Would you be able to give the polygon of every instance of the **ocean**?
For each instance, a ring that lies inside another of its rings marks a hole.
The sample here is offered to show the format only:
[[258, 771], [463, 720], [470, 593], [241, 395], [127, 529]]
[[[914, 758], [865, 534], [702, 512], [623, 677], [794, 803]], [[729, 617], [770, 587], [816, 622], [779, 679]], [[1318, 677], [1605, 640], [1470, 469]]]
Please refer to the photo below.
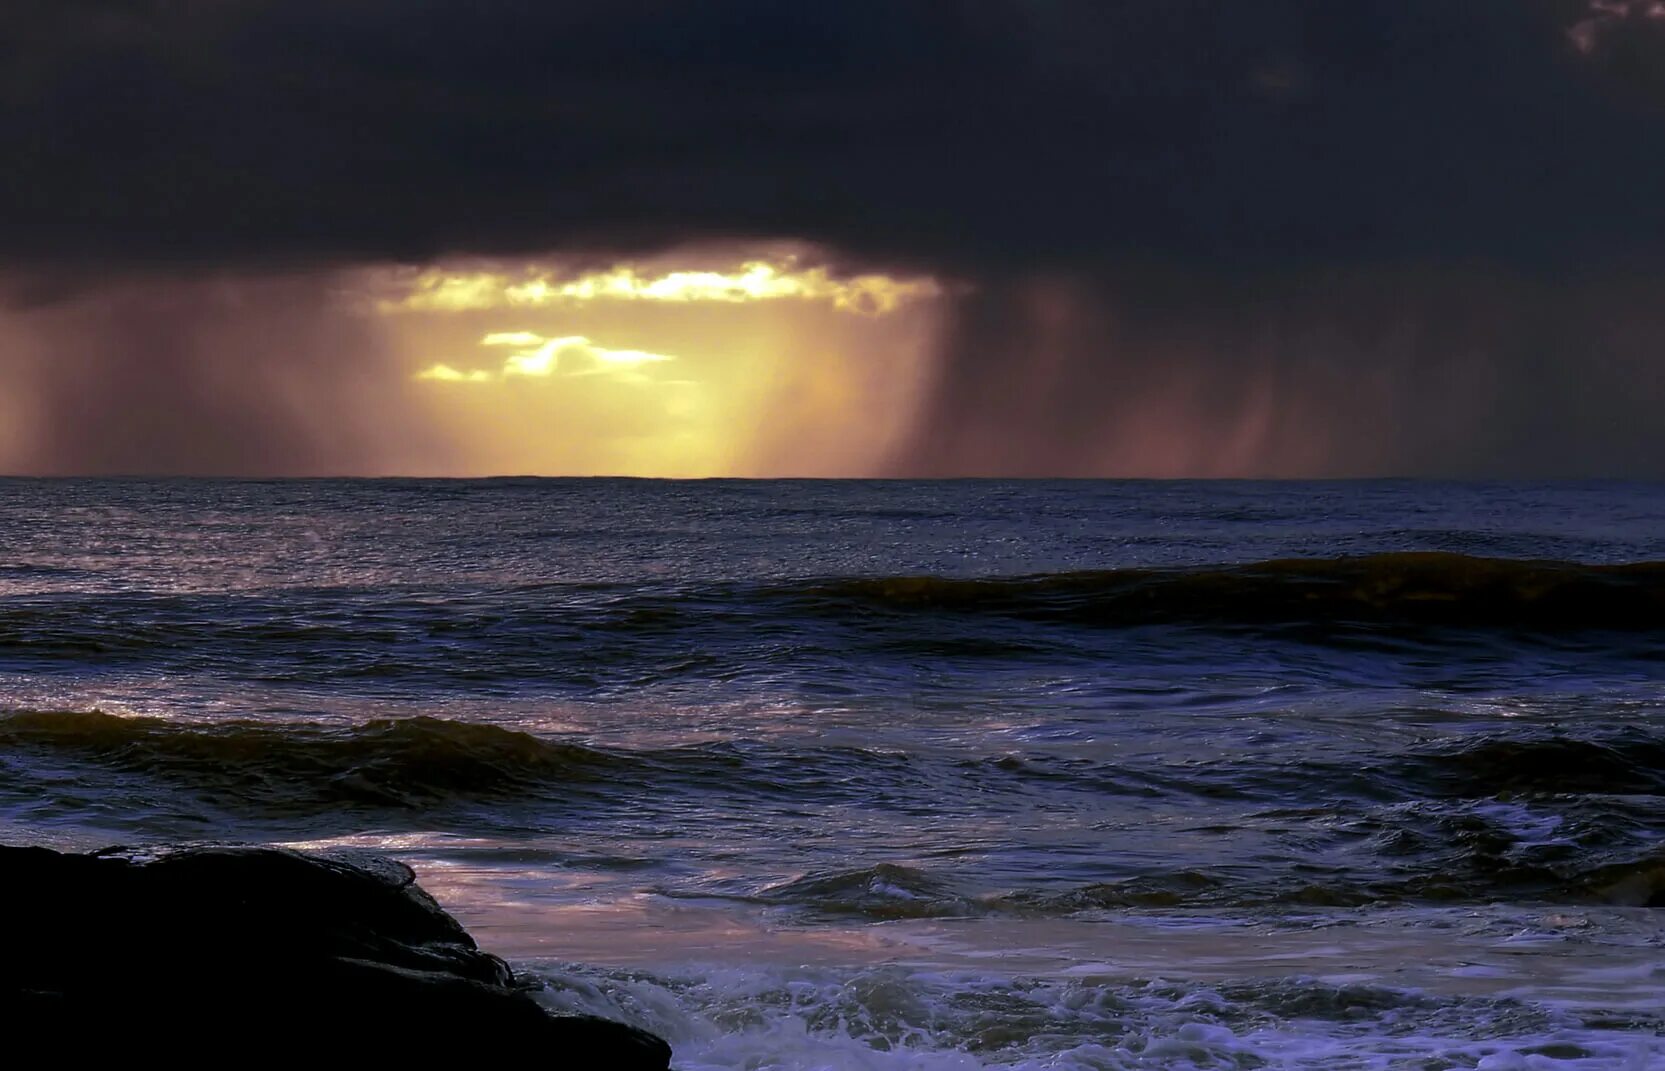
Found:
[[667, 1037], [682, 1071], [852, 1069], [1417, 1069], [1665, 1069], [1665, 486], [1618, 483], [502, 480], [472, 481], [0, 480], [0, 840], [71, 848], [231, 840], [371, 849], [401, 859], [484, 946], [545, 981], [548, 1006], [620, 1017]]

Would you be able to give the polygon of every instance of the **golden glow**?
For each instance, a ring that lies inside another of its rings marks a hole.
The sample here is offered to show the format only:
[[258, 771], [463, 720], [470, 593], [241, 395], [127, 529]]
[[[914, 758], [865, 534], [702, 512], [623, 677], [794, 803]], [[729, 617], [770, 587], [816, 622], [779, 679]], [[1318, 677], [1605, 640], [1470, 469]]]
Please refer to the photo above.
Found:
[[748, 259], [725, 269], [658, 270], [625, 264], [563, 278], [556, 270], [531, 264], [512, 271], [492, 268], [469, 270], [435, 267], [399, 273], [385, 284], [393, 293], [377, 302], [381, 312], [451, 312], [536, 309], [611, 301], [670, 303], [744, 303], [788, 299], [825, 303], [842, 312], [880, 317], [907, 304], [941, 295], [939, 284], [928, 278], [901, 279], [882, 274], [835, 275], [824, 266], [802, 266], [798, 255], [790, 254], [771, 259]]
[[482, 369], [463, 371], [445, 363], [436, 363], [414, 375], [416, 379], [446, 382], [463, 382], [474, 383], [489, 382], [496, 378], [491, 372]]
[[376, 266], [344, 276], [343, 300], [378, 325], [405, 363], [406, 384], [452, 452], [448, 475], [512, 474], [666, 476], [866, 475], [882, 470], [911, 424], [931, 375], [944, 286], [934, 279], [839, 271], [808, 245], [739, 246], [689, 247], [603, 267], [558, 257], [528, 261], [452, 260], [417, 266]]
[[[933, 374], [939, 322], [945, 308], [937, 283], [848, 268], [804, 245], [723, 243], [680, 248], [626, 261], [584, 262], [560, 255], [518, 261], [449, 259], [414, 265], [369, 264], [312, 274], [124, 281], [39, 307], [0, 307], [0, 472], [126, 471], [126, 464], [147, 471], [405, 475], [862, 476], [884, 472], [910, 427]], [[162, 347], [146, 332], [170, 330]]]
[[637, 350], [611, 349], [597, 345], [586, 337], [577, 335], [548, 338], [529, 331], [487, 333], [479, 344], [486, 347], [511, 347], [515, 350], [504, 360], [500, 371], [481, 369], [460, 370], [446, 363], [436, 363], [415, 374], [416, 379], [452, 383], [484, 383], [510, 377], [584, 376], [610, 374], [632, 381], [642, 378], [628, 374], [638, 366], [674, 361], [674, 356]]

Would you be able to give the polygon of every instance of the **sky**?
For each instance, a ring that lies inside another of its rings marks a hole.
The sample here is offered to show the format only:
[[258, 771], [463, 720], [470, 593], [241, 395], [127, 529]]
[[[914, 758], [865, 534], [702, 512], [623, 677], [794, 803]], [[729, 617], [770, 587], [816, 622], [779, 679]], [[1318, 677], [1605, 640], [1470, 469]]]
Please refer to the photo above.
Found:
[[0, 0], [0, 402], [0, 471], [37, 474], [852, 476], [1212, 476], [1665, 477], [1665, 3], [1660, 0], [843, 0], [839, 3], [460, 0]]

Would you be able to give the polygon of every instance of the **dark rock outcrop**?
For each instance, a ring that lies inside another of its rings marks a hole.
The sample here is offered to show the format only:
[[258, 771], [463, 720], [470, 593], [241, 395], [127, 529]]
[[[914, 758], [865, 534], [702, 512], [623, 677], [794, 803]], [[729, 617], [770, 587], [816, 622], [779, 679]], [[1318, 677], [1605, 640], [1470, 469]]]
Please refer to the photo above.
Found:
[[8, 1047], [49, 1039], [61, 1057], [96, 1049], [209, 1055], [237, 1063], [305, 1052], [326, 1060], [347, 1050], [428, 1063], [448, 1054], [514, 1054], [544, 1066], [634, 1071], [663, 1071], [669, 1063], [669, 1046], [649, 1033], [601, 1018], [553, 1016], [535, 1002], [501, 959], [479, 950], [467, 932], [416, 884], [408, 867], [375, 856], [314, 854], [264, 847], [200, 848], [145, 854], [114, 850], [81, 856], [32, 847], [0, 847], [0, 1017]]

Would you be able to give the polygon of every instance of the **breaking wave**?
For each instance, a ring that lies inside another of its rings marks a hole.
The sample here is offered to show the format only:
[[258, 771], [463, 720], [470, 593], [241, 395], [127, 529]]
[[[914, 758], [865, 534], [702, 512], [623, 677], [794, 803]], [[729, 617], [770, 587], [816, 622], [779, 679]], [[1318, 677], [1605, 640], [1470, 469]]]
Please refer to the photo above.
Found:
[[1391, 1071], [1402, 1068], [1553, 1069], [1557, 1071], [1644, 1071], [1665, 1055], [1658, 1014], [1618, 1016], [1600, 1011], [1554, 1008], [1505, 997], [1452, 996], [1415, 989], [1287, 976], [1206, 984], [1090, 976], [1065, 979], [891, 967], [851, 971], [770, 968], [688, 971], [673, 975], [605, 971], [551, 963], [535, 971], [546, 986], [538, 998], [557, 1012], [608, 1015], [634, 1022], [669, 1038], [688, 1071], [717, 1071], [734, 1067], [850, 1071], [1235, 1071], [1246, 1069]]
[[[754, 886], [699, 882], [663, 890], [672, 895], [713, 896], [822, 915], [884, 920], [998, 914], [1055, 916], [1118, 909], [1352, 907], [1378, 903], [1538, 902], [1665, 907], [1664, 732], [1637, 727], [1564, 735], [1489, 736], [1357, 757], [1357, 761], [1290, 760], [1274, 751], [1197, 764], [1179, 756], [1105, 764], [1037, 752], [1021, 760], [765, 741], [625, 749], [596, 747], [491, 725], [421, 716], [346, 724], [242, 721], [200, 722], [88, 712], [22, 712], [0, 715], [0, 810], [34, 822], [89, 821], [119, 830], [187, 819], [185, 830], [263, 836], [294, 827], [546, 829], [626, 820], [682, 836], [692, 829], [790, 838], [798, 814], [856, 807], [913, 830], [958, 828], [970, 799], [978, 810], [1020, 815], [1037, 807], [1118, 806], [1165, 798], [1198, 814], [1197, 860], [1155, 866], [1121, 854], [1137, 831], [1104, 838], [1101, 858], [1084, 855], [1076, 873], [1055, 875], [955, 859], [929, 866], [895, 858], [816, 870]], [[999, 858], [1027, 857], [1025, 825], [983, 842]], [[1264, 838], [1261, 855], [1234, 858], [1217, 850], [1240, 835]]]
[[1489, 558], [1442, 552], [1403, 552], [1325, 559], [1284, 559], [1249, 564], [1170, 569], [1129, 569], [1059, 573], [1013, 578], [963, 579], [922, 576], [840, 580], [805, 588], [805, 597], [892, 610], [985, 613], [1109, 626], [1164, 623], [1292, 624], [1335, 621], [1394, 622], [1463, 626], [1504, 626], [1551, 632], [1594, 629], [1649, 630], [1665, 628], [1665, 561], [1610, 565]]
[[[1048, 629], [1172, 628], [1253, 631], [1353, 649], [1364, 639], [1428, 635], [1566, 641], [1586, 652], [1653, 659], [1664, 657], [1653, 635], [1665, 630], [1665, 562], [1607, 565], [1504, 559], [1429, 552], [1175, 568], [1110, 570], [983, 578], [902, 576], [625, 586], [529, 583], [483, 592], [292, 590], [277, 595], [108, 593], [17, 597], [0, 606], [0, 655], [22, 666], [97, 663], [171, 672], [202, 669], [269, 680], [317, 681], [326, 668], [331, 682], [422, 681], [439, 687], [553, 681], [572, 686], [742, 676], [761, 660], [784, 666], [846, 664], [852, 645], [895, 659], [987, 660], [1043, 656], [1058, 647]], [[1146, 632], [1147, 642], [1182, 642]]]
[[425, 717], [374, 720], [341, 728], [312, 724], [229, 721], [205, 724], [87, 712], [24, 712], [0, 716], [0, 754], [15, 759], [31, 755], [82, 760], [105, 769], [186, 783], [205, 791], [232, 793], [245, 807], [281, 809], [349, 803], [414, 808], [459, 795], [510, 797], [550, 784], [582, 785], [622, 774], [633, 765], [629, 758], [570, 743], [553, 742], [497, 726]]

